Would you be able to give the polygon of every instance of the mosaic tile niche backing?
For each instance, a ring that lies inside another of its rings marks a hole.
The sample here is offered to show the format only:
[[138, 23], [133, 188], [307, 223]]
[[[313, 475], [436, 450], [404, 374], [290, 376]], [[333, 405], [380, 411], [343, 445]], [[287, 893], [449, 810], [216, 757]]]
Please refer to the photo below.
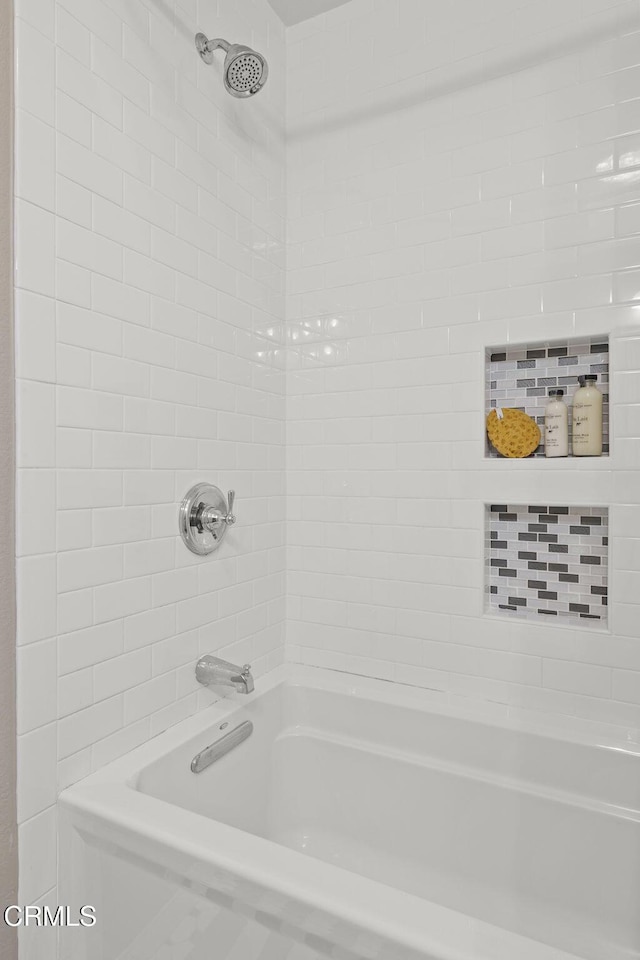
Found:
[[[579, 385], [576, 377], [589, 373], [598, 375], [598, 386], [603, 394], [603, 455], [609, 454], [609, 345], [604, 337], [560, 343], [492, 349], [487, 356], [486, 411], [498, 406], [518, 408], [536, 420], [543, 433], [542, 442], [532, 456], [544, 458], [544, 412], [550, 388], [562, 388], [565, 392], [564, 400], [569, 409], [569, 449], [571, 453], [571, 414], [572, 398]], [[497, 458], [502, 456], [487, 443], [487, 455]]]
[[532, 619], [552, 618], [566, 620], [592, 621], [596, 625], [607, 624], [608, 596], [608, 512], [607, 508], [564, 506], [526, 506], [492, 505], [488, 508], [486, 553], [488, 572], [488, 607], [490, 612]]

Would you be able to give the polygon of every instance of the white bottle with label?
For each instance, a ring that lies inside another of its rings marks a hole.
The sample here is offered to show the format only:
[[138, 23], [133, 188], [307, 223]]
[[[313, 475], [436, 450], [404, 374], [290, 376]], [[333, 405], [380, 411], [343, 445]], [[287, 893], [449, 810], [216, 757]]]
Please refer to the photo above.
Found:
[[578, 378], [580, 385], [573, 398], [573, 456], [602, 456], [603, 395], [596, 385], [597, 375], [586, 375]]
[[545, 409], [545, 454], [546, 458], [567, 457], [569, 452], [568, 435], [568, 411], [563, 399], [564, 393], [563, 389], [550, 389], [549, 394], [549, 401]]

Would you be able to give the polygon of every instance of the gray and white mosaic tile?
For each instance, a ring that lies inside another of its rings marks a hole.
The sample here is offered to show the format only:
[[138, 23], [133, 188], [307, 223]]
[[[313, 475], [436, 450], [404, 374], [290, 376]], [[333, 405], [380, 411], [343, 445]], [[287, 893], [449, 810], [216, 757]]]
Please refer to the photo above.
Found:
[[[529, 347], [518, 346], [492, 350], [487, 357], [486, 411], [499, 406], [520, 409], [533, 418], [543, 430], [545, 409], [550, 388], [562, 388], [565, 392], [564, 400], [569, 408], [569, 448], [571, 452], [571, 408], [573, 395], [579, 386], [578, 376], [591, 373], [598, 375], [598, 386], [603, 394], [603, 455], [609, 454], [609, 344], [604, 337]], [[544, 432], [542, 442], [532, 456], [544, 456]], [[502, 456], [488, 444], [488, 456], [498, 458]]]
[[606, 624], [608, 607], [608, 508], [591, 507], [493, 504], [487, 509], [486, 549], [488, 608], [490, 612], [539, 619], [571, 619], [581, 622], [592, 621], [597, 625]]

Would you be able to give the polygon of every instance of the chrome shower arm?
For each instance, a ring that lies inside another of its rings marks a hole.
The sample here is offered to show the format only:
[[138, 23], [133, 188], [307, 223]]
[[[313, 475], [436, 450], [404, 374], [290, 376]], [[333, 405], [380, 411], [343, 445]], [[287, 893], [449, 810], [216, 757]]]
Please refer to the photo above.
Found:
[[225, 53], [229, 51], [231, 44], [225, 40], [221, 38], [217, 38], [208, 40], [206, 45], [208, 50], [212, 52], [217, 49], [222, 48], [225, 52]]
[[209, 39], [202, 33], [197, 33], [195, 39], [195, 44], [201, 58], [208, 64], [213, 63], [213, 52], [217, 49], [223, 49], [227, 54], [232, 44], [221, 38]]

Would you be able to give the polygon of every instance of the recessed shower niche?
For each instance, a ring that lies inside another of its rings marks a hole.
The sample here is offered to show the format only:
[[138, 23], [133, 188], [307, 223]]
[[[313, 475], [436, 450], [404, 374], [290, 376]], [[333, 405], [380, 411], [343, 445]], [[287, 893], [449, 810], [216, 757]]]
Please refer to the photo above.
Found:
[[608, 508], [591, 506], [490, 504], [486, 510], [486, 609], [489, 613], [521, 618], [606, 626], [608, 609]]
[[[550, 389], [557, 388], [564, 390], [564, 399], [569, 410], [569, 449], [571, 453], [571, 416], [572, 398], [579, 386], [578, 377], [587, 374], [597, 374], [597, 385], [603, 395], [603, 456], [609, 456], [609, 337], [596, 337], [487, 348], [485, 363], [485, 415], [497, 407], [520, 409], [537, 422], [542, 434], [541, 442], [530, 458], [545, 458], [544, 441], [544, 416]], [[492, 459], [504, 459], [488, 442], [485, 432], [485, 456]]]

